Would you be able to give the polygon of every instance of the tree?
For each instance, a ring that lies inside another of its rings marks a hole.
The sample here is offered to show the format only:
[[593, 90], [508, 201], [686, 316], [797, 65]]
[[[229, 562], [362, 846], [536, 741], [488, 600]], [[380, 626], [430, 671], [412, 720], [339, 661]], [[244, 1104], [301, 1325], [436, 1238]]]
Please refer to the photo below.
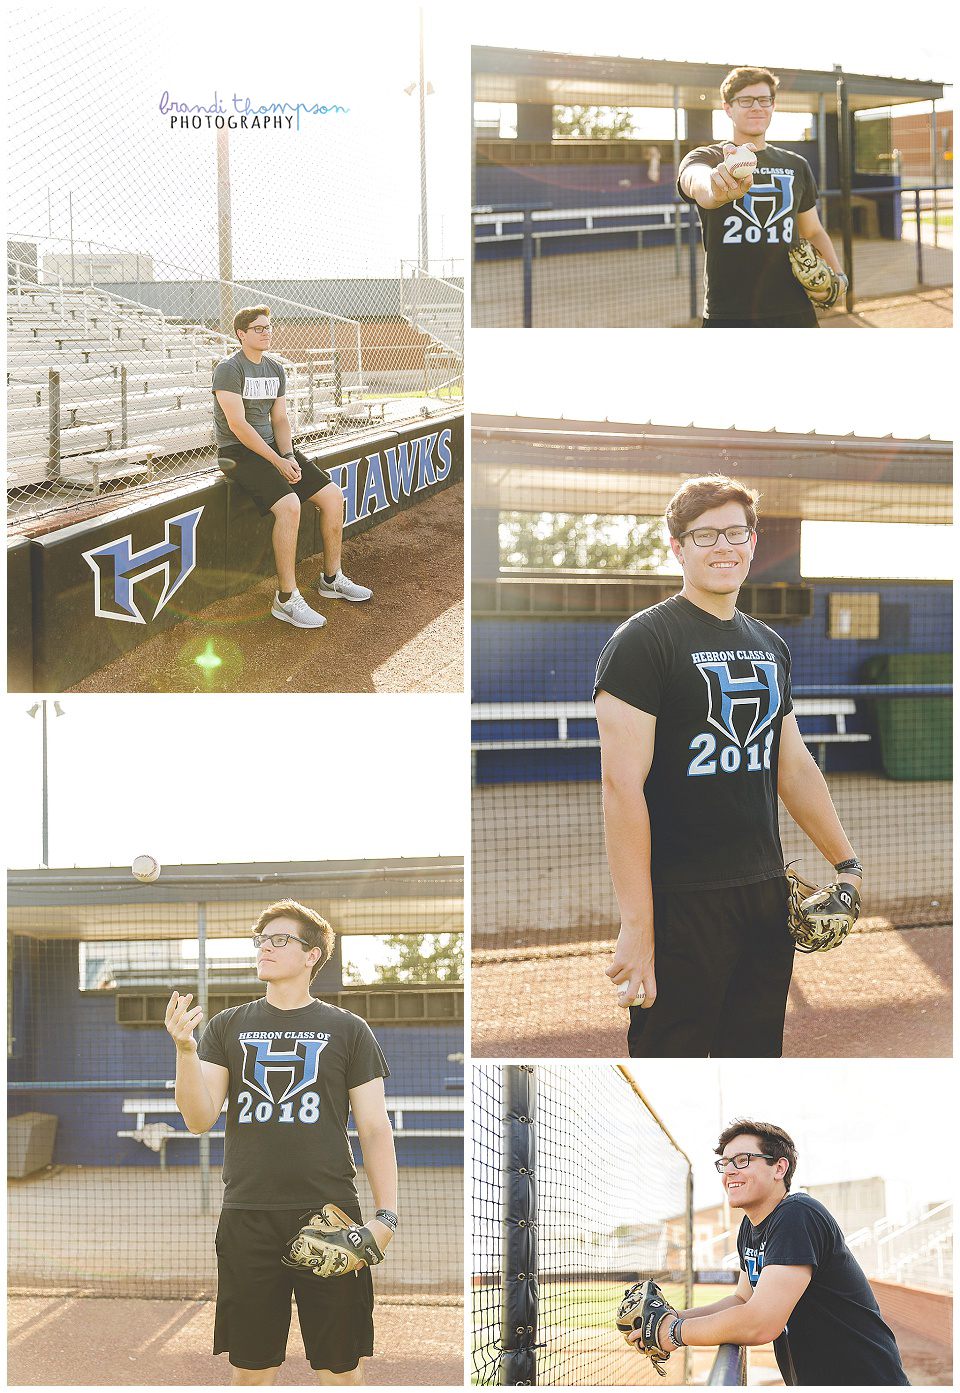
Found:
[[631, 138], [633, 131], [633, 114], [629, 108], [585, 106], [554, 106], [553, 125], [553, 138], [568, 137], [595, 140], [621, 138]]
[[[464, 953], [462, 932], [437, 934], [398, 934], [381, 936], [379, 941], [384, 951], [384, 958], [374, 966], [372, 981], [378, 983], [408, 984], [412, 985], [433, 982], [463, 982]], [[345, 965], [343, 975], [344, 984], [365, 985], [364, 977], [354, 966]]]
[[500, 518], [500, 565], [509, 569], [609, 570], [614, 571], [655, 571], [663, 565], [668, 553], [660, 519], [582, 514], [525, 513], [503, 512]]

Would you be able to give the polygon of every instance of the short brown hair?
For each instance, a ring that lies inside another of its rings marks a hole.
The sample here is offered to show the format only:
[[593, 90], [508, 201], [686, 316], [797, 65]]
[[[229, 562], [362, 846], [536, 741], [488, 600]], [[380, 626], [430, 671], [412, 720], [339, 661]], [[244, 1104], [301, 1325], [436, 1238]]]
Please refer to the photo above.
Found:
[[253, 934], [263, 933], [265, 926], [274, 920], [281, 918], [292, 919], [298, 923], [302, 936], [310, 948], [321, 947], [322, 954], [311, 976], [311, 982], [330, 957], [335, 947], [335, 934], [329, 923], [314, 911], [292, 899], [284, 899], [269, 906], [262, 911], [252, 929]]
[[254, 319], [263, 314], [269, 317], [271, 312], [268, 306], [260, 305], [261, 306], [246, 307], [239, 310], [234, 318], [233, 324], [235, 334], [239, 335], [239, 332], [247, 332]]
[[766, 68], [754, 67], [737, 67], [730, 71], [720, 86], [720, 93], [724, 102], [729, 105], [736, 94], [747, 86], [763, 82], [769, 86], [772, 98], [775, 98], [779, 84], [779, 78]]
[[721, 1133], [714, 1154], [721, 1156], [726, 1145], [739, 1135], [748, 1134], [757, 1138], [762, 1153], [774, 1160], [784, 1158], [788, 1160], [788, 1169], [783, 1178], [786, 1191], [790, 1190], [791, 1183], [797, 1164], [797, 1152], [793, 1141], [784, 1130], [774, 1125], [741, 1118], [735, 1120]]
[[702, 513], [731, 502], [741, 503], [744, 507], [747, 524], [752, 530], [756, 530], [757, 518], [756, 506], [759, 494], [725, 475], [717, 473], [686, 480], [670, 501], [665, 512], [665, 519], [671, 536], [678, 539]]

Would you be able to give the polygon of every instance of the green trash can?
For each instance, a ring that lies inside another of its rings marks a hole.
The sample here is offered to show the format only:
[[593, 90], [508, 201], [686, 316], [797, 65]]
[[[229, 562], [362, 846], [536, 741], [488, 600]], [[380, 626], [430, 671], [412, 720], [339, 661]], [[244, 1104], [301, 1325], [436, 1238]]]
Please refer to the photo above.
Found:
[[57, 1115], [34, 1112], [28, 1112], [7, 1118], [8, 1144], [8, 1178], [24, 1178], [51, 1163], [58, 1120]]
[[[949, 780], [952, 776], [952, 698], [948, 696], [877, 698], [873, 700], [882, 765], [888, 777], [895, 780]], [[952, 654], [890, 654], [874, 656], [862, 665], [859, 681], [875, 685], [948, 684], [952, 682]]]

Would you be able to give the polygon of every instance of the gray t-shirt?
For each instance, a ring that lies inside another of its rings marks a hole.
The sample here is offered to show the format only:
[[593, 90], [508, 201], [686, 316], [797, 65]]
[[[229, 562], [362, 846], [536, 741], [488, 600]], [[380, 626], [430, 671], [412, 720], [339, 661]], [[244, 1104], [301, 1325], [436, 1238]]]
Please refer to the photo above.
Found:
[[[264, 354], [259, 363], [253, 363], [239, 350], [234, 354], [218, 363], [214, 371], [212, 392], [225, 391], [242, 396], [246, 422], [269, 444], [274, 445], [274, 435], [270, 418], [270, 411], [276, 398], [285, 396], [285, 374], [280, 362]], [[230, 429], [219, 402], [214, 394], [214, 412], [218, 447], [240, 443]]]

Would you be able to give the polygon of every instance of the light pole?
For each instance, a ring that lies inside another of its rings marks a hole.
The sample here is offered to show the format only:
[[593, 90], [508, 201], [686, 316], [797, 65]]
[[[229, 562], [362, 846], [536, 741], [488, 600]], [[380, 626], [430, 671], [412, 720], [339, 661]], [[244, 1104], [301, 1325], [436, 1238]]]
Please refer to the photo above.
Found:
[[424, 72], [423, 17], [422, 5], [419, 9], [419, 72], [418, 82], [409, 84], [404, 90], [410, 96], [416, 88], [418, 92], [419, 116], [420, 180], [421, 209], [420, 216], [419, 259], [421, 272], [428, 273], [427, 188], [425, 134], [425, 97], [435, 93], [431, 83], [425, 81]]
[[[42, 715], [42, 865], [46, 868], [49, 864], [48, 837], [48, 744], [47, 721], [47, 700], [43, 699], [28, 709], [27, 714], [34, 719], [39, 711]], [[58, 701], [53, 701], [55, 716], [60, 717], [65, 714]]]

